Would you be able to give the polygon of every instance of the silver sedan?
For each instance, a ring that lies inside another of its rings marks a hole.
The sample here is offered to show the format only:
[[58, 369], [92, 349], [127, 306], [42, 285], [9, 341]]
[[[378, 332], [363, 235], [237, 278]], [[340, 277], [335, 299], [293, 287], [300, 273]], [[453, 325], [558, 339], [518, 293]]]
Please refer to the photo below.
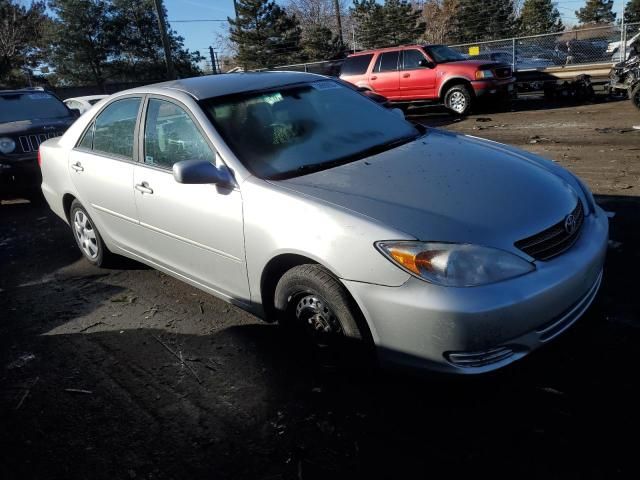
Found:
[[52, 210], [70, 225], [81, 252], [93, 265], [105, 265], [115, 254], [130, 257], [165, 272], [247, 310], [268, 321], [281, 321], [300, 331], [310, 344], [344, 354], [354, 351], [375, 352], [382, 364], [476, 374], [505, 366], [558, 336], [581, 316], [593, 300], [600, 285], [608, 235], [608, 219], [581, 180], [548, 160], [498, 143], [414, 125], [348, 87], [324, 76], [287, 72], [266, 72], [194, 78], [134, 89], [111, 96], [78, 121], [62, 136], [41, 145], [42, 190]]

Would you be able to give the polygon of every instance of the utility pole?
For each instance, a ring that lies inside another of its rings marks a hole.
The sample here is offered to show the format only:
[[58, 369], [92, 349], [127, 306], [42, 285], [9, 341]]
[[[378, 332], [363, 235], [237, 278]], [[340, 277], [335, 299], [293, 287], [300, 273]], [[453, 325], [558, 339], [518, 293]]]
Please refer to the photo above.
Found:
[[161, 0], [154, 0], [154, 3], [158, 20], [158, 24], [162, 40], [165, 55], [165, 59], [167, 71], [167, 76], [170, 81], [176, 78], [173, 62], [171, 55], [171, 48], [167, 32], [164, 14], [164, 8]]
[[211, 65], [212, 65], [212, 74], [217, 74], [217, 67], [216, 62], [215, 53], [212, 46], [210, 46], [209, 49]]
[[334, 0], [335, 11], [338, 31], [340, 45], [344, 45], [343, 36], [341, 19], [340, 6], [340, 0]]

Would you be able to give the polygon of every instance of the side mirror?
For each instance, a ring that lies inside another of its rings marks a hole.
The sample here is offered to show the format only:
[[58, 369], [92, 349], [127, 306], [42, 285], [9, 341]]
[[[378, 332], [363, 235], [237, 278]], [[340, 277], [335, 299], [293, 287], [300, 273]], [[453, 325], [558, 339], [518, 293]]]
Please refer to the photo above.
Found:
[[423, 59], [419, 61], [419, 66], [422, 67], [430, 68], [430, 69], [435, 67], [435, 64], [429, 60]]
[[226, 187], [231, 187], [235, 184], [231, 173], [226, 166], [217, 167], [208, 161], [196, 160], [187, 160], [178, 162], [173, 165], [173, 175], [176, 182], [183, 184], [214, 184]]

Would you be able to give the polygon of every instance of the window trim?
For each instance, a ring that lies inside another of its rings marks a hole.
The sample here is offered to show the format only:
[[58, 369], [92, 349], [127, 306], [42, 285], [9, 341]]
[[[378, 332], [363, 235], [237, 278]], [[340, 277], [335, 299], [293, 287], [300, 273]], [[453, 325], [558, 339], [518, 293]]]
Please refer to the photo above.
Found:
[[146, 95], [142, 108], [142, 115], [139, 122], [138, 141], [138, 165], [155, 170], [167, 173], [173, 175], [172, 168], [168, 168], [164, 167], [146, 164], [144, 161], [145, 149], [144, 135], [145, 135], [148, 109], [149, 103], [152, 99], [164, 101], [171, 103], [182, 109], [192, 121], [205, 141], [210, 147], [215, 159], [219, 159], [230, 171], [233, 171], [224, 160], [202, 127], [200, 123], [194, 116], [190, 108], [180, 101], [172, 97], [154, 93]]
[[[133, 164], [139, 163], [138, 150], [138, 145], [139, 129], [141, 117], [142, 107], [145, 103], [147, 94], [141, 93], [132, 93], [116, 97], [103, 106], [92, 118], [89, 124], [84, 129], [72, 150], [95, 155], [101, 157]], [[114, 103], [120, 101], [125, 100], [137, 97], [140, 101], [134, 130], [132, 158], [106, 152], [98, 151], [94, 150], [93, 146], [95, 137], [92, 140], [92, 147], [90, 150], [79, 146], [87, 131], [93, 127], [95, 133], [95, 124], [96, 120], [103, 112], [107, 108]]]

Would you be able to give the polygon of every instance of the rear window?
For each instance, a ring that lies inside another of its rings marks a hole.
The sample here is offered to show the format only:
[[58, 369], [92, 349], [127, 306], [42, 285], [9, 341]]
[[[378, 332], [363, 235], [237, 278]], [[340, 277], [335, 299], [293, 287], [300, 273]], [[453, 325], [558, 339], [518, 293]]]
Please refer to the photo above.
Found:
[[0, 96], [0, 123], [39, 119], [52, 119], [66, 117], [70, 117], [70, 112], [60, 100], [51, 94], [44, 92], [28, 92], [24, 93], [6, 94]]
[[341, 71], [341, 75], [360, 75], [366, 73], [367, 69], [372, 58], [374, 54], [363, 54], [365, 55], [360, 55], [349, 57], [345, 60], [342, 66]]

